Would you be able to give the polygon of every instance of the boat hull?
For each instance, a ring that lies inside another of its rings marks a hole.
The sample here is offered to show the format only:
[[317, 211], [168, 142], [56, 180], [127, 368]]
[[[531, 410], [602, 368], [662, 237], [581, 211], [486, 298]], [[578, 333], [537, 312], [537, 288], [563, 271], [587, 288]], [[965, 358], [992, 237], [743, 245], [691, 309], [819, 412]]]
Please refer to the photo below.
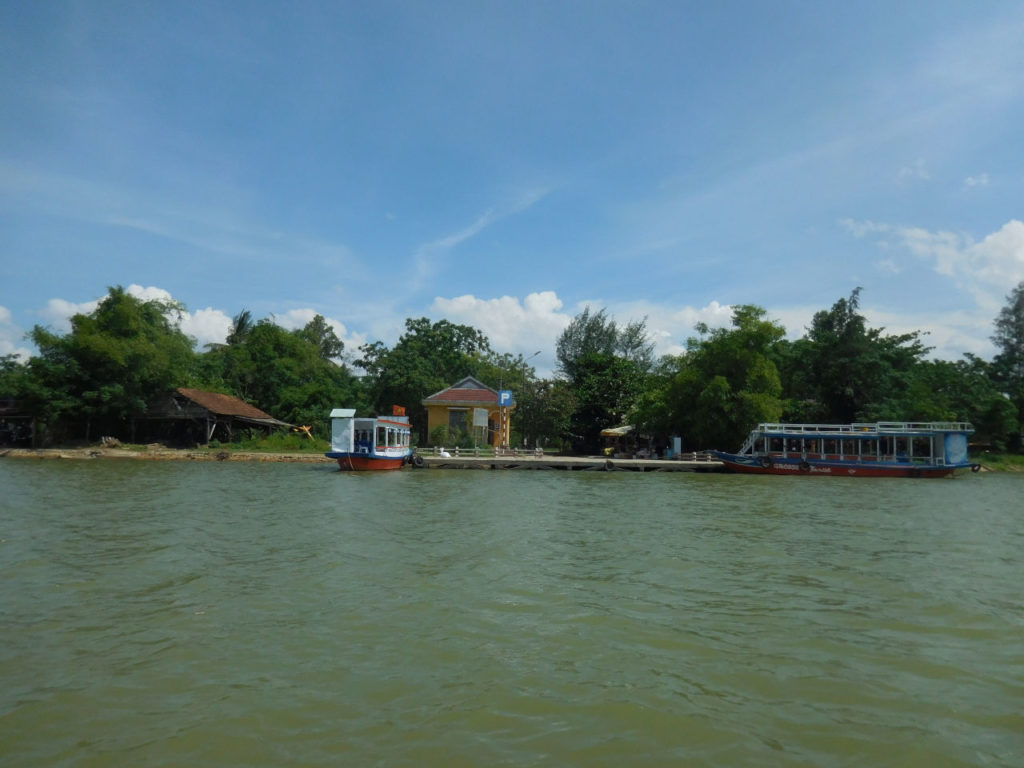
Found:
[[782, 459], [731, 454], [712, 450], [711, 454], [721, 461], [728, 470], [748, 474], [812, 476], [858, 477], [938, 478], [951, 476], [958, 470], [974, 469], [975, 465], [926, 465], [906, 463], [860, 462], [821, 460], [803, 460], [799, 458]]
[[341, 470], [350, 471], [375, 471], [398, 470], [405, 464], [409, 454], [398, 456], [376, 456], [364, 454], [357, 454], [330, 452], [325, 456], [336, 460]]

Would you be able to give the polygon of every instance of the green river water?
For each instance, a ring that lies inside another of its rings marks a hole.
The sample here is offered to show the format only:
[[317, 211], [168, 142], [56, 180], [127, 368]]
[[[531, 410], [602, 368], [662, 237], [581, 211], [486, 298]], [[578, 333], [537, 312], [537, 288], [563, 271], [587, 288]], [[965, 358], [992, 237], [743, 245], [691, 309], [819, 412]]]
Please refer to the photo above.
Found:
[[0, 471], [0, 766], [1022, 766], [1024, 760], [1024, 477], [983, 473], [945, 481], [540, 471], [412, 471], [344, 475], [331, 465], [5, 459]]

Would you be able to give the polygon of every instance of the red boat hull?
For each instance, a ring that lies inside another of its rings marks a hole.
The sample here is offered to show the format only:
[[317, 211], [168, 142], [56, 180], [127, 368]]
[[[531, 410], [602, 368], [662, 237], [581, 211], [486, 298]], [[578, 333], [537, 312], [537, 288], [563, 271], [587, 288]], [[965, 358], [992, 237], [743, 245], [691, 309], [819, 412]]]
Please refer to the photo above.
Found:
[[387, 458], [363, 456], [338, 456], [336, 459], [341, 470], [352, 471], [370, 471], [393, 470], [401, 469], [405, 462], [405, 457], [393, 458]]
[[975, 465], [953, 466], [926, 466], [910, 464], [890, 464], [850, 462], [760, 460], [747, 457], [738, 458], [734, 455], [712, 452], [728, 470], [740, 473], [769, 475], [856, 477], [938, 478], [952, 476], [957, 469], [974, 469]]

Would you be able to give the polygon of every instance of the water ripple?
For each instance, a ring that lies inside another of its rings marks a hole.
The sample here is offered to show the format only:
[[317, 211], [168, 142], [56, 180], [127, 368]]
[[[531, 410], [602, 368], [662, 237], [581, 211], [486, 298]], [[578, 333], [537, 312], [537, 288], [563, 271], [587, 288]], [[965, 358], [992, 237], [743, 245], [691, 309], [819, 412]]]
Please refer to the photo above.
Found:
[[1024, 752], [1024, 608], [1019, 587], [1024, 581], [1018, 478], [974, 476], [943, 483], [609, 473], [413, 472], [350, 476], [324, 467], [284, 465], [8, 462], [1, 462], [0, 643], [0, 753], [10, 765], [536, 765], [1018, 765]]

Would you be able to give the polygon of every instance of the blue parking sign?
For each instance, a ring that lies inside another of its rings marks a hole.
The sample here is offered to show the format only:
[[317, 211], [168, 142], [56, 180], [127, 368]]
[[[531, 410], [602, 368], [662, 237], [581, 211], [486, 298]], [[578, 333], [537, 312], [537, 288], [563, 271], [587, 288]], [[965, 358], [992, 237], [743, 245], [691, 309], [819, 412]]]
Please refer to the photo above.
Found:
[[512, 390], [501, 390], [499, 393], [499, 406], [504, 407], [514, 406], [515, 402]]

